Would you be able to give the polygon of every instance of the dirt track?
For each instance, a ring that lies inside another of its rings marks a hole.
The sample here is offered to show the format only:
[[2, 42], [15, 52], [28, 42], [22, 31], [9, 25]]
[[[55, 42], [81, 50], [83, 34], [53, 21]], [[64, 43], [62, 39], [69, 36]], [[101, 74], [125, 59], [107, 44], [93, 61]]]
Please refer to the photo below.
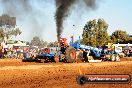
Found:
[[81, 65], [81, 70], [86, 74], [130, 74], [132, 77], [132, 61], [111, 62], [92, 63], [33, 63], [35, 62], [29, 63], [21, 62], [21, 60], [17, 60], [13, 59], [15, 60], [0, 60], [0, 88], [40, 88], [132, 88], [132, 82], [131, 82], [128, 84], [88, 84], [81, 86], [76, 83], [76, 76], [79, 75], [79, 71], [78, 70]]

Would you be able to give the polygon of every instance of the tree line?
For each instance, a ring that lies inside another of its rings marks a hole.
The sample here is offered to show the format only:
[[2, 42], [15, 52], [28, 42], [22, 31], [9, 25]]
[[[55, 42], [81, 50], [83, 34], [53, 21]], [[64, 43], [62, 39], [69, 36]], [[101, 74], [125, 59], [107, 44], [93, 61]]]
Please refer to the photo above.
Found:
[[58, 42], [57, 41], [53, 42], [49, 42], [48, 44], [48, 42], [41, 39], [37, 36], [33, 37], [33, 38], [30, 43], [31, 46], [38, 46], [39, 48], [50, 47], [57, 47], [58, 46]]
[[81, 43], [86, 45], [97, 46], [107, 45], [109, 43], [132, 43], [132, 36], [128, 35], [127, 32], [120, 29], [115, 30], [111, 35], [108, 35], [108, 26], [109, 26], [104, 19], [97, 19], [99, 20], [93, 19], [95, 20], [91, 20], [86, 23], [83, 29], [83, 31]]

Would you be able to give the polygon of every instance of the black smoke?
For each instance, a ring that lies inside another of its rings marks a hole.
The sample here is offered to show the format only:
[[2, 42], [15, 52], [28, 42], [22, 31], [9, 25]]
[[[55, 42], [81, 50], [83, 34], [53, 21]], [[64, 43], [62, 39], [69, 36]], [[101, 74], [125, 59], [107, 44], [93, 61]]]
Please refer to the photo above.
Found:
[[[16, 19], [22, 20], [20, 21], [26, 24], [26, 25], [29, 26], [31, 30], [32, 28], [31, 34], [30, 32], [31, 36], [29, 37], [32, 37], [32, 34], [33, 32], [41, 36], [43, 36], [42, 34], [44, 29], [43, 29], [45, 25], [44, 24], [45, 19], [41, 19], [47, 16], [44, 15], [48, 12], [44, 11], [45, 6], [45, 2], [51, 3], [49, 4], [52, 5], [51, 0], [0, 0], [0, 5], [2, 9], [3, 7], [3, 13], [6, 14], [7, 14], [14, 17], [15, 15]], [[97, 5], [97, 0], [54, 0], [56, 4], [56, 10], [55, 17], [56, 23], [57, 37], [60, 37], [63, 30], [63, 23], [65, 19], [69, 16], [71, 11], [74, 10], [73, 6], [77, 4], [78, 4], [83, 5], [81, 6], [78, 7], [83, 8], [86, 6], [88, 9], [92, 9], [96, 7]], [[83, 6], [84, 3], [86, 5], [84, 6]], [[81, 3], [83, 3], [83, 4], [79, 4]], [[80, 8], [79, 10], [77, 11], [81, 10]], [[40, 8], [35, 8], [38, 7]]]
[[[88, 9], [89, 8], [94, 9], [96, 6], [96, 2], [98, 1], [94, 0], [55, 0], [56, 2], [56, 12], [55, 16], [57, 29], [56, 28], [57, 32], [57, 38], [61, 37], [61, 34], [63, 30], [63, 22], [65, 19], [65, 18], [69, 16], [70, 12], [70, 10], [71, 10], [73, 5], [75, 4], [84, 3]], [[80, 8], [83, 8], [85, 6], [80, 6]]]
[[58, 39], [61, 35], [63, 29], [63, 25], [62, 27], [64, 18], [68, 16], [68, 13], [70, 9], [70, 6], [76, 1], [74, 0], [56, 0], [57, 9], [56, 12], [55, 16], [56, 18], [57, 32], [57, 37]]

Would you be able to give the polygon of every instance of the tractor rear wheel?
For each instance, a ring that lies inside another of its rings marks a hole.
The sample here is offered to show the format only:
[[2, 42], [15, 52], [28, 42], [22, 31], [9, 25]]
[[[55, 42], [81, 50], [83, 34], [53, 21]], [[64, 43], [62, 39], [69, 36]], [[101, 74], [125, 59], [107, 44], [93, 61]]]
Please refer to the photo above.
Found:
[[72, 47], [68, 47], [66, 50], [66, 61], [71, 63], [76, 61], [76, 49]]
[[83, 52], [79, 51], [76, 51], [76, 61], [77, 63], [81, 63], [84, 62], [83, 56]]

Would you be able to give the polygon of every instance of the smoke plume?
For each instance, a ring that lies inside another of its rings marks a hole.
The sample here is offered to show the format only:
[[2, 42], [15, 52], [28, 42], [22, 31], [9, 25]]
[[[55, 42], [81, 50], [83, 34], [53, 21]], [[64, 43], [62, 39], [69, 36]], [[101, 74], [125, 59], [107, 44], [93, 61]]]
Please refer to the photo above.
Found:
[[[88, 9], [89, 8], [94, 9], [96, 6], [96, 0], [55, 0], [56, 2], [56, 12], [55, 16], [57, 29], [56, 28], [57, 32], [57, 38], [61, 37], [61, 34], [63, 30], [63, 22], [65, 18], [69, 16], [70, 12], [70, 10], [71, 10], [73, 5], [76, 4], [84, 3]], [[80, 6], [80, 8], [83, 8], [85, 6]]]
[[[27, 24], [25, 25], [29, 27], [28, 28], [32, 29], [30, 34], [31, 36], [29, 37], [33, 37], [32, 34], [34, 33], [38, 35], [35, 35], [40, 37], [43, 36], [42, 34], [44, 30], [43, 27], [48, 25], [44, 25], [44, 21], [46, 23], [44, 19], [46, 19], [43, 17], [49, 16], [50, 13], [47, 15], [44, 14], [47, 13], [45, 14], [49, 13], [45, 11], [48, 11], [43, 9], [48, 8], [49, 5], [50, 7], [53, 1], [47, 0], [0, 0], [0, 5], [3, 10], [4, 11], [2, 12], [6, 14], [14, 17], [14, 16], [21, 21], [21, 23]], [[71, 10], [74, 10], [73, 6], [76, 5], [78, 5], [80, 9], [78, 9], [78, 11], [85, 7], [89, 8], [85, 11], [88, 11], [89, 9], [93, 9], [95, 8], [97, 4], [96, 5], [97, 0], [54, 0], [56, 4], [56, 11], [55, 16], [56, 24], [57, 38], [61, 37], [61, 34], [63, 30], [63, 23], [66, 18], [70, 15]], [[47, 6], [45, 6], [46, 3], [44, 2], [48, 2], [50, 4]], [[80, 5], [82, 6], [79, 6]]]
[[58, 39], [61, 35], [63, 27], [62, 25], [63, 23], [63, 19], [68, 16], [68, 12], [70, 8], [70, 6], [76, 1], [74, 0], [56, 0], [57, 9], [56, 12], [55, 16], [56, 18], [57, 32], [57, 37]]
[[[43, 20], [45, 16], [46, 10], [45, 12], [45, 8], [48, 2], [49, 4], [49, 1], [47, 0], [0, 0], [0, 4], [2, 11], [3, 9], [3, 14], [6, 14], [10, 16], [16, 17], [17, 22], [18, 24], [18, 20], [21, 24], [23, 28], [24, 26], [26, 30], [27, 29], [31, 31], [31, 33], [26, 33], [28, 37], [26, 38], [32, 39], [33, 36], [37, 36], [42, 38], [43, 34], [42, 34], [44, 30], [45, 25], [44, 24], [46, 23], [45, 20]], [[24, 31], [25, 33], [25, 30]]]

